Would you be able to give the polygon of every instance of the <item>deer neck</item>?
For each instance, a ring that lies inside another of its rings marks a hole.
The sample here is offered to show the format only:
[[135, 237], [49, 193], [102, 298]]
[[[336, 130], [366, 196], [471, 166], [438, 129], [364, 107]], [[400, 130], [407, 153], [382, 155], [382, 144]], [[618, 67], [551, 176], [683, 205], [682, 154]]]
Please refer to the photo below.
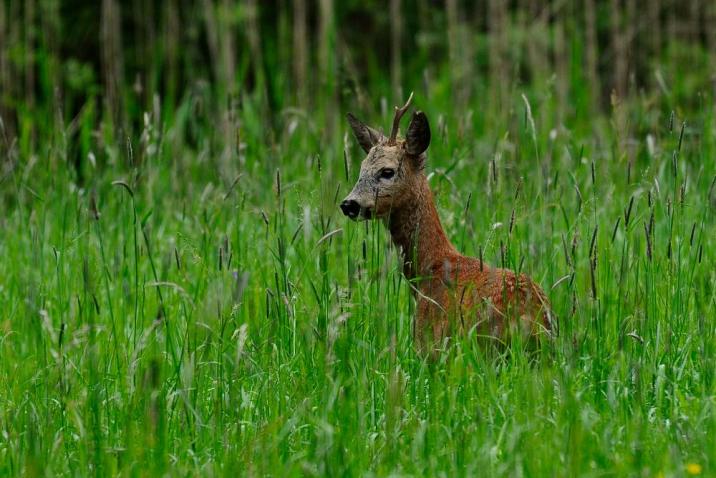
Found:
[[417, 276], [430, 276], [433, 267], [442, 262], [448, 257], [458, 253], [447, 237], [441, 224], [430, 188], [424, 175], [420, 174], [416, 185], [413, 189], [409, 200], [405, 201], [406, 205], [393, 209], [387, 220], [387, 224], [394, 243], [401, 251], [404, 263], [404, 272], [407, 278], [411, 279]]

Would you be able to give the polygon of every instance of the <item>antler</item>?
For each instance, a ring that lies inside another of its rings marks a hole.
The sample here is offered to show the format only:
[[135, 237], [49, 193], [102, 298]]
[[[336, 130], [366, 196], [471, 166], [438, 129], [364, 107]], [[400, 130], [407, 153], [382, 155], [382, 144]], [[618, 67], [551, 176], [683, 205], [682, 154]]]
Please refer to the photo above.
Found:
[[413, 98], [413, 94], [412, 91], [407, 101], [403, 107], [399, 108], [396, 105], [395, 110], [395, 114], [394, 118], [390, 137], [387, 144], [395, 144], [399, 128], [400, 121], [402, 117], [409, 108]]

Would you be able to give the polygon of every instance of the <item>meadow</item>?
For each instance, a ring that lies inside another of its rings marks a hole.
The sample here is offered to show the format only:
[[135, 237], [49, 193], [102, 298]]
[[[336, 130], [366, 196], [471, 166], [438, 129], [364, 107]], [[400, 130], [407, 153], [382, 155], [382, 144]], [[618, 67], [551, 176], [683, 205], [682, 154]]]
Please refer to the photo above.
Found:
[[[0, 137], [0, 476], [15, 476], [716, 476], [716, 103], [712, 77], [716, 61], [705, 47], [675, 40], [651, 58], [642, 86], [625, 77], [623, 90], [591, 85], [576, 30], [549, 20], [542, 25], [550, 50], [561, 37], [571, 47], [564, 63], [544, 64], [544, 75], [501, 82], [509, 67], [468, 76], [454, 67], [460, 55], [436, 61], [425, 51], [396, 65], [378, 58], [367, 66], [330, 56], [340, 28], [323, 20], [330, 1], [322, 0], [319, 57], [320, 87], [297, 87], [311, 80], [309, 70], [287, 72], [279, 60], [288, 57], [265, 33], [254, 32], [264, 49], [257, 52], [249, 21], [246, 61], [230, 62], [240, 74], [227, 80], [220, 27], [212, 69], [187, 84], [167, 78], [160, 59], [141, 88], [113, 77], [123, 66], [102, 61], [101, 82], [84, 63], [57, 58], [37, 40], [35, 94], [6, 100]], [[347, 111], [384, 130], [389, 129], [393, 104], [401, 104], [412, 90], [415, 107], [428, 113], [433, 133], [426, 168], [445, 230], [460, 251], [531, 275], [546, 291], [559, 322], [559, 334], [532, 356], [518, 344], [502, 353], [485, 352], [471, 336], [457, 337], [435, 361], [416, 353], [412, 337], [414, 300], [387, 232], [380, 222], [351, 223], [337, 206], [354, 184], [363, 155], [344, 118]], [[104, 1], [101, 21], [111, 23], [113, 1]], [[53, 94], [57, 82], [65, 82], [61, 100]], [[258, 55], [266, 61], [263, 71], [251, 65]], [[146, 58], [169, 58], [169, 47]], [[520, 25], [510, 24], [509, 35], [520, 36]], [[102, 32], [102, 48], [114, 41]], [[491, 38], [475, 33], [475, 45]]]

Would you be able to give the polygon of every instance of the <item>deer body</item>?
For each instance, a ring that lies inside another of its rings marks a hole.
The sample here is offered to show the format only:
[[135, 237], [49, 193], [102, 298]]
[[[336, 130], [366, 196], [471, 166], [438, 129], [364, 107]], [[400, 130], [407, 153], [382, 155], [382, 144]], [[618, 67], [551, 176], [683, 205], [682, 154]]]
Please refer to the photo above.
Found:
[[499, 341], [507, 339], [511, 333], [518, 331], [526, 337], [534, 337], [550, 329], [549, 308], [548, 301], [539, 287], [526, 274], [516, 275], [510, 270], [491, 267], [477, 259], [460, 254], [448, 239], [441, 225], [425, 175], [420, 173], [416, 179], [418, 183], [414, 189], [413, 208], [395, 208], [385, 220], [393, 241], [399, 248], [403, 257], [403, 268], [406, 278], [414, 283], [417, 306], [417, 316], [414, 330], [416, 343], [422, 350], [438, 344], [456, 332], [466, 333], [473, 329], [478, 336]]
[[342, 211], [352, 219], [381, 218], [389, 229], [393, 242], [401, 250], [404, 275], [410, 282], [418, 305], [413, 335], [418, 348], [424, 351], [437, 349], [450, 335], [472, 331], [481, 337], [502, 342], [516, 332], [527, 338], [536, 338], [552, 329], [549, 304], [542, 290], [526, 274], [517, 275], [509, 270], [489, 267], [480, 260], [460, 254], [448, 239], [442, 227], [426, 177], [423, 171], [430, 134], [427, 118], [420, 111], [414, 114], [404, 140], [397, 140], [397, 126], [410, 101], [403, 109], [397, 109], [391, 137], [387, 139], [381, 134], [349, 115], [348, 119], [359, 142], [368, 155], [361, 165], [360, 177], [352, 192], [341, 204]]

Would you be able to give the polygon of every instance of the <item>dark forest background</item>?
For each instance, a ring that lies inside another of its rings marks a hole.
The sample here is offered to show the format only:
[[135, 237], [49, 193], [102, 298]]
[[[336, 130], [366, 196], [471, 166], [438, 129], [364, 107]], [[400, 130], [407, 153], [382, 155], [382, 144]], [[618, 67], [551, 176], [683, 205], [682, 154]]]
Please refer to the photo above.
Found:
[[[528, 0], [445, 1], [223, 0], [104, 0], [92, 2], [76, 0], [4, 0], [0, 7], [0, 112], [5, 136], [30, 144], [40, 135], [52, 134], [56, 122], [78, 126], [86, 115], [111, 123], [115, 135], [125, 136], [141, 129], [143, 113], [160, 107], [168, 117], [186, 100], [193, 101], [198, 115], [228, 125], [230, 112], [251, 98], [272, 131], [280, 131], [289, 108], [298, 108], [326, 126], [319, 129], [331, 134], [335, 129], [337, 114], [345, 105], [370, 110], [399, 102], [409, 89], [450, 97], [448, 118], [476, 103], [497, 113], [508, 110], [511, 92], [529, 85], [557, 98], [559, 120], [567, 122], [576, 115], [607, 113], [614, 103], [652, 91], [667, 92], [672, 105], [699, 106], [693, 91], [712, 91], [716, 82], [716, 2], [705, 0], [599, 0], [556, 1]], [[681, 75], [676, 89], [673, 75]]]

